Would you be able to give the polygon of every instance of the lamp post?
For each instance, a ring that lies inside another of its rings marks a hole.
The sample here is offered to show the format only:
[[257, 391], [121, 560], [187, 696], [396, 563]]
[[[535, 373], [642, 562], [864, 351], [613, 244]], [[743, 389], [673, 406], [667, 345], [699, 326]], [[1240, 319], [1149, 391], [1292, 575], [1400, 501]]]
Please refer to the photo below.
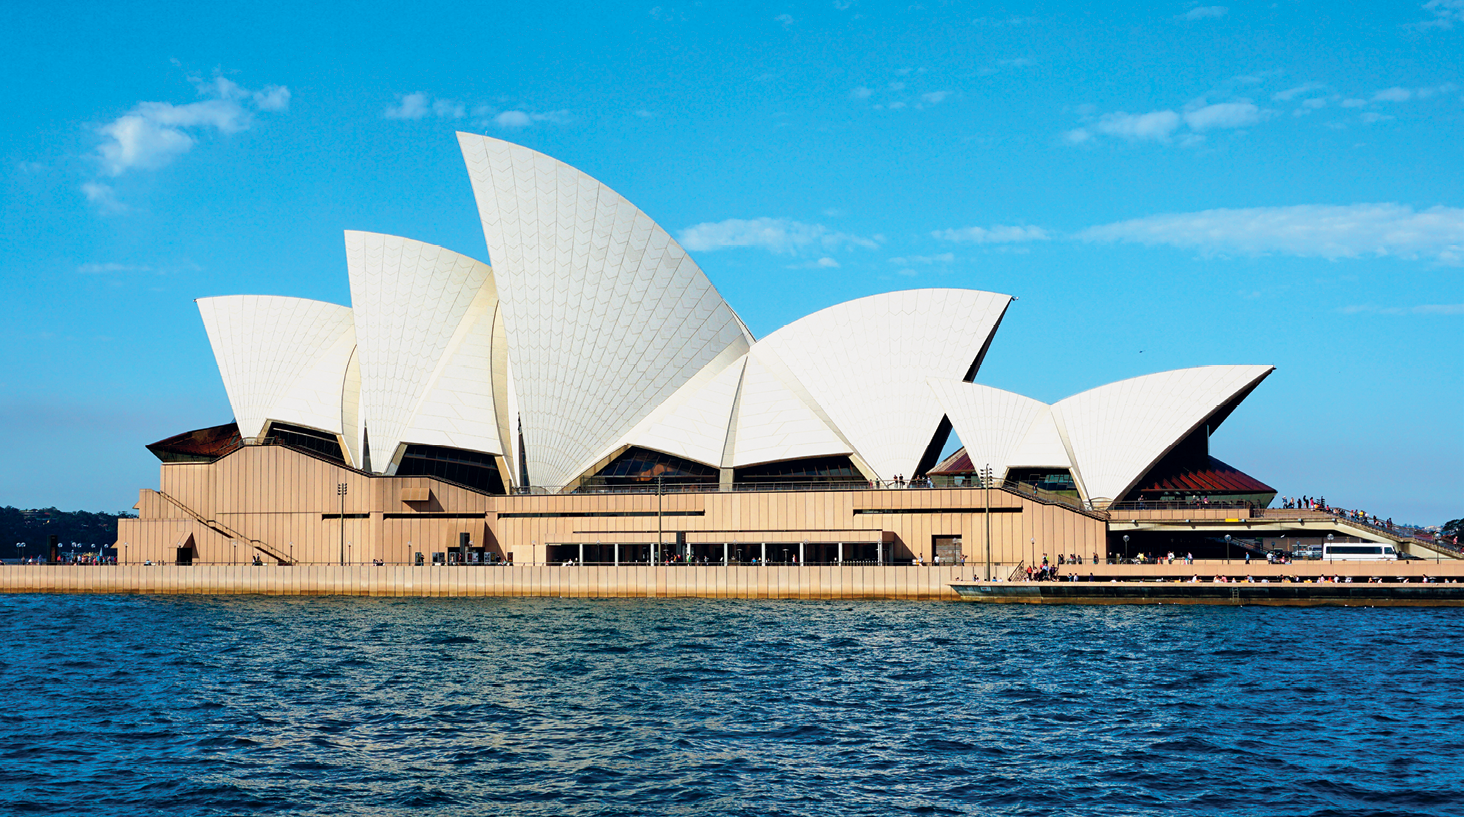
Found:
[[[1333, 541], [1334, 537], [1333, 533], [1329, 533], [1326, 537], [1327, 542], [1330, 543]], [[1331, 554], [1326, 553], [1326, 549], [1324, 555], [1329, 555]], [[1329, 561], [1331, 561], [1330, 558]]]
[[982, 479], [984, 490], [985, 545], [986, 554], [985, 581], [991, 582], [992, 578], [991, 533], [991, 517], [990, 490], [992, 478], [992, 472], [989, 463], [982, 471]]
[[[352, 543], [351, 542], [347, 542], [347, 549], [349, 555]], [[349, 558], [348, 561], [350, 561]]]
[[1224, 540], [1226, 544], [1226, 554], [1228, 562], [1231, 558], [1231, 547], [1232, 537], [1229, 533], [1224, 536]]
[[289, 541], [289, 560], [291, 565], [293, 566], [295, 562], [293, 555], [293, 541]]
[[339, 510], [340, 534], [341, 550], [340, 557], [341, 563], [344, 567], [345, 562], [344, 529], [345, 520], [344, 511], [344, 498], [347, 493], [348, 487], [346, 483], [338, 483]]
[[1128, 545], [1130, 538], [1128, 534], [1124, 534], [1122, 538], [1124, 545], [1124, 557], [1127, 562], [1128, 559]]
[[233, 548], [232, 565], [237, 566], [237, 551], [238, 543], [237, 539], [235, 540], [231, 540], [231, 544]]
[[21, 564], [24, 564], [23, 549], [25, 548], [25, 542], [17, 542], [16, 545], [18, 556], [20, 560]]

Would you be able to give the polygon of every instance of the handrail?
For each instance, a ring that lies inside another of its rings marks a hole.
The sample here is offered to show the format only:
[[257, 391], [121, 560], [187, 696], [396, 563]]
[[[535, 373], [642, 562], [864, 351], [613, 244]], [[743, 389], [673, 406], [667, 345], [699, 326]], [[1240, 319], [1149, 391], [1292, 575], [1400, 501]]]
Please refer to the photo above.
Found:
[[155, 490], [156, 493], [190, 516], [196, 521], [216, 532], [231, 539], [243, 540], [281, 564], [290, 564], [292, 560], [285, 556], [275, 553], [268, 544], [260, 540], [249, 537], [244, 534], [221, 522], [205, 519], [199, 514], [162, 490]]

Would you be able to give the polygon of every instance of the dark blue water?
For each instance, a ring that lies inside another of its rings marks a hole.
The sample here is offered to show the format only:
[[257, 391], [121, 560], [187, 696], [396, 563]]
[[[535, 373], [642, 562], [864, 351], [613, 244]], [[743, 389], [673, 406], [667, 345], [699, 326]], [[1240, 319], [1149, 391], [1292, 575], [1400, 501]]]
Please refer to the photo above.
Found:
[[0, 621], [8, 632], [0, 670], [0, 814], [804, 814], [1255, 814], [1460, 814], [1462, 799], [1462, 613], [1458, 610], [1159, 607], [990, 607], [953, 603], [352, 599], [0, 596]]

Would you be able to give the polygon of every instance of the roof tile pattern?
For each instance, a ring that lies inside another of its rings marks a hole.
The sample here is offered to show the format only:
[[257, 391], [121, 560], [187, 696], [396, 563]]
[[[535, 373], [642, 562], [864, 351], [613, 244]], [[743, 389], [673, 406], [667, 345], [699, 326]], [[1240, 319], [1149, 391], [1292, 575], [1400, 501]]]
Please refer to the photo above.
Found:
[[621, 440], [621, 445], [631, 445], [664, 452], [715, 467], [720, 466], [734, 406], [746, 361], [746, 356], [738, 356], [730, 365], [721, 355], [689, 381]]
[[930, 378], [962, 380], [991, 336], [1010, 300], [1010, 296], [973, 290], [923, 289], [875, 295], [832, 306], [787, 325], [758, 343], [759, 352], [777, 354], [869, 466], [880, 476], [913, 475], [945, 412], [926, 382]]
[[523, 426], [529, 480], [538, 485], [563, 485], [592, 465], [605, 451], [731, 345], [739, 355], [752, 341], [744, 326], [693, 261], [670, 235], [624, 198], [585, 173], [530, 149], [482, 136], [460, 133], [459, 140], [478, 206], [504, 312], [515, 393]]
[[[269, 419], [340, 433], [340, 386], [350, 349], [347, 339], [352, 331], [353, 319], [351, 308], [313, 300], [276, 296], [239, 295], [197, 299], [199, 309], [242, 437], [258, 437]], [[321, 364], [330, 378], [317, 383], [307, 378]], [[282, 411], [281, 401], [289, 395], [295, 399]], [[328, 357], [333, 350], [339, 352], [345, 343], [345, 356]]]
[[433, 245], [394, 236], [350, 231], [345, 234], [347, 261], [360, 360], [360, 420], [368, 435], [372, 467], [382, 473], [387, 469], [422, 400], [443, 364], [455, 335], [481, 290], [493, 287], [488, 265]]
[[957, 433], [975, 470], [990, 465], [995, 476], [1003, 476], [1009, 466], [1016, 464], [1012, 456], [1034, 423], [1038, 419], [1046, 420], [1051, 428], [1046, 404], [1025, 396], [983, 385], [950, 380], [929, 379], [928, 383]]
[[1230, 365], [1200, 367], [1152, 374], [1105, 385], [1065, 399], [1052, 406], [1067, 439], [1088, 498], [1096, 500], [1119, 500], [1165, 453], [1235, 397], [1271, 373], [1274, 367], [1262, 365]]
[[491, 277], [480, 289], [464, 316], [441, 361], [438, 372], [429, 386], [401, 438], [403, 442], [443, 446], [495, 454], [504, 454], [494, 401], [493, 342], [493, 324], [498, 304]]
[[809, 457], [850, 454], [854, 451], [827, 422], [800, 392], [799, 384], [781, 375], [782, 363], [777, 360], [769, 361], [756, 351], [748, 357], [739, 396], [731, 467], [736, 467]]

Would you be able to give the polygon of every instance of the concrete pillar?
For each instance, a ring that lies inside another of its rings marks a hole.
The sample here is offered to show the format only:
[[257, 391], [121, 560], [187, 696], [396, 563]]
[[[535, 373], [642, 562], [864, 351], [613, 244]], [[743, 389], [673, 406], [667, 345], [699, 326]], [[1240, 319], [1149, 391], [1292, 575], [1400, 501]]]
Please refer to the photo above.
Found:
[[613, 543], [613, 565], [618, 567], [619, 563], [619, 543]]
[[724, 542], [723, 545], [723, 566], [729, 566], [729, 543]]
[[584, 564], [584, 544], [583, 542], [579, 544], [578, 550], [579, 552], [578, 562], [579, 566]]
[[802, 566], [805, 564], [805, 543], [801, 541], [799, 547], [798, 555], [799, 565]]
[[837, 545], [837, 564], [842, 566], [843, 562], [843, 543], [840, 541]]
[[760, 566], [766, 566], [767, 546], [766, 542], [760, 544], [761, 551], [760, 560]]
[[883, 566], [884, 542], [876, 542], [877, 558], [877, 565]]

